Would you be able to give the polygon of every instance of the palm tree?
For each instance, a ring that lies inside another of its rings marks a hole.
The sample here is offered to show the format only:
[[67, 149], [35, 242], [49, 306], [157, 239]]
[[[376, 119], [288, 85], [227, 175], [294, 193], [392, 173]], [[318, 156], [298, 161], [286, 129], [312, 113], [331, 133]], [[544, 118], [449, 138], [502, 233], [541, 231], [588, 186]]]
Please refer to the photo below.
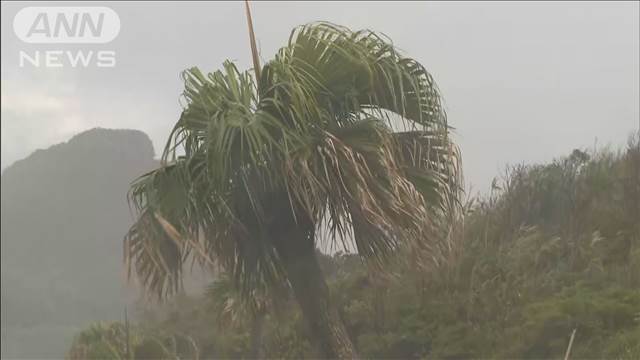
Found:
[[325, 22], [305, 25], [294, 29], [287, 45], [279, 50], [275, 57], [253, 72], [240, 72], [232, 62], [224, 62], [224, 69], [204, 75], [197, 67], [185, 71], [184, 109], [169, 137], [162, 158], [162, 166], [138, 178], [128, 194], [140, 216], [125, 238], [125, 258], [143, 284], [163, 297], [180, 289], [183, 264], [190, 259], [204, 266], [217, 263], [230, 273], [240, 292], [248, 296], [257, 286], [289, 283], [321, 355], [330, 358], [353, 358], [358, 356], [333, 304], [315, 253], [320, 229], [337, 246], [357, 249], [359, 255], [381, 270], [386, 260], [402, 246], [412, 244], [429, 251], [442, 214], [459, 192], [459, 156], [449, 138], [449, 128], [435, 81], [420, 63], [400, 54], [388, 39], [370, 31], [355, 31]]

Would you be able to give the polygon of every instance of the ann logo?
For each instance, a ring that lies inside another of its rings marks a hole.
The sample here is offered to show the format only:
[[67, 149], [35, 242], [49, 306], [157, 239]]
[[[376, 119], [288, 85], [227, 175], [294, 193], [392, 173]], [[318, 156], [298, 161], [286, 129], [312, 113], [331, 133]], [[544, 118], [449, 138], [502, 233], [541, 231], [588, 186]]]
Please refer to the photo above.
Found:
[[19, 11], [14, 18], [14, 30], [17, 36], [23, 41], [29, 43], [85, 44], [92, 43], [106, 43], [111, 41], [118, 35], [120, 28], [120, 19], [114, 11], [106, 7], [28, 7]]
[[[15, 35], [24, 42], [32, 44], [105, 44], [115, 39], [120, 30], [120, 19], [114, 11], [106, 7], [27, 7], [20, 10], [15, 16], [13, 24]], [[18, 61], [20, 67], [38, 67], [57, 68], [61, 67], [84, 68], [90, 67], [113, 68], [116, 64], [116, 54], [114, 50], [106, 49], [97, 49], [93, 46], [86, 49], [77, 48], [69, 49], [28, 49], [19, 51]]]
[[49, 14], [45, 12], [41, 12], [36, 17], [26, 36], [31, 39], [34, 35], [42, 35], [48, 38], [57, 38], [63, 36], [70, 38], [78, 37], [82, 38], [90, 31], [90, 35], [94, 37], [100, 36], [104, 22], [104, 13], [98, 13], [98, 19], [93, 19], [90, 13], [73, 13], [70, 20], [65, 13], [56, 13], [52, 25], [49, 19]]

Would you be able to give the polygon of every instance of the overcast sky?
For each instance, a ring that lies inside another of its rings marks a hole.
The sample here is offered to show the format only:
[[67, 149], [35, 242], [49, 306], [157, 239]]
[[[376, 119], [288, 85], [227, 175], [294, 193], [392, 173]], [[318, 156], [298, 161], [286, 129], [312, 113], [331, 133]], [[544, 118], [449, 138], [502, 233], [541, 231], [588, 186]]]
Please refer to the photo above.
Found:
[[[639, 127], [639, 2], [614, 2], [452, 3], [380, 2], [367, 3], [257, 2], [252, 4], [255, 27], [262, 59], [269, 60], [280, 46], [284, 46], [293, 27], [311, 21], [326, 20], [356, 29], [367, 28], [387, 34], [405, 54], [418, 60], [433, 74], [444, 95], [450, 124], [455, 127], [456, 138], [462, 149], [466, 178], [476, 191], [485, 189], [506, 164], [540, 162], [568, 153], [573, 149], [607, 144], [624, 145], [629, 134]], [[207, 71], [217, 70], [225, 59], [235, 60], [241, 68], [251, 67], [244, 8], [242, 2], [217, 2], [107, 3], [121, 18], [120, 36], [107, 45], [26, 45], [13, 34], [12, 23], [16, 12], [30, 4], [2, 2], [2, 121], [2, 169], [38, 149], [68, 140], [74, 134], [95, 127], [140, 129], [151, 137], [158, 154], [181, 109], [178, 100], [182, 87], [179, 74], [183, 69], [196, 65]], [[19, 51], [58, 50], [116, 50], [117, 65], [113, 68], [63, 69], [18, 67]]]

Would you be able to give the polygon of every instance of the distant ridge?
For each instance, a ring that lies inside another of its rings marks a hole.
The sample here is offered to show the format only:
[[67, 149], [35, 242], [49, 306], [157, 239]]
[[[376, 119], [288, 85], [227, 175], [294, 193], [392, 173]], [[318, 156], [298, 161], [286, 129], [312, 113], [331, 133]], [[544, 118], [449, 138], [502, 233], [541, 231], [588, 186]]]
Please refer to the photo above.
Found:
[[1, 182], [2, 358], [62, 358], [74, 332], [91, 321], [120, 319], [124, 306], [134, 296], [125, 287], [122, 264], [122, 238], [133, 220], [126, 199], [129, 184], [139, 175], [157, 165], [152, 144], [148, 136], [141, 131], [95, 128], [76, 135], [66, 142], [37, 151], [7, 167], [2, 173]]

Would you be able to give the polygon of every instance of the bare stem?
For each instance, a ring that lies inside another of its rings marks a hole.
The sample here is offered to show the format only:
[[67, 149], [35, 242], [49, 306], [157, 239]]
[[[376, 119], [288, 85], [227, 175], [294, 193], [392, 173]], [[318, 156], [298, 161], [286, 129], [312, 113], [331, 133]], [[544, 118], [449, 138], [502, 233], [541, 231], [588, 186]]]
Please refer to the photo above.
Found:
[[253, 60], [254, 69], [256, 76], [256, 81], [259, 85], [260, 77], [260, 71], [261, 71], [258, 53], [256, 43], [252, 20], [249, 3], [249, 0], [245, 0], [247, 21], [248, 23], [250, 42]]
[[571, 335], [570, 339], [565, 355], [564, 360], [568, 360], [569, 359], [572, 346], [575, 337], [576, 331], [576, 329], [574, 328]]

